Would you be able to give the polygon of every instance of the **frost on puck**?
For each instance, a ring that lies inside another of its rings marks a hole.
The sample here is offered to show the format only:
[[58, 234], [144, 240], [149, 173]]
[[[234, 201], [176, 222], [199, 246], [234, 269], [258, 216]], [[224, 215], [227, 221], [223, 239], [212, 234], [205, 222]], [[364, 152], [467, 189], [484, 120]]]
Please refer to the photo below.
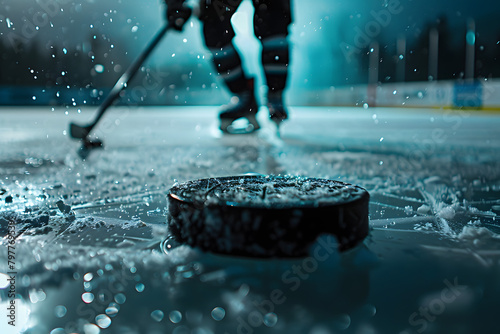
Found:
[[308, 255], [309, 248], [321, 234], [330, 234], [336, 237], [340, 252], [356, 246], [367, 236], [369, 231], [368, 216], [369, 193], [359, 186], [332, 180], [287, 176], [236, 176], [195, 180], [177, 185], [170, 189], [168, 196], [168, 215], [167, 222], [173, 236], [179, 242], [214, 253], [254, 257], [298, 257]]

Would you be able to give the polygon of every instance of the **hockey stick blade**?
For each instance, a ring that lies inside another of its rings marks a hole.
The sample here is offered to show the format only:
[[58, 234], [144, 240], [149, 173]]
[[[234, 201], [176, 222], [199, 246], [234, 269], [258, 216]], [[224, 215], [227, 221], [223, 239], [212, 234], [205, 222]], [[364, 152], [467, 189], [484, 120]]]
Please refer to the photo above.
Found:
[[83, 139], [87, 137], [93, 126], [92, 125], [86, 126], [81, 126], [74, 123], [70, 123], [70, 134], [71, 138], [78, 139]]

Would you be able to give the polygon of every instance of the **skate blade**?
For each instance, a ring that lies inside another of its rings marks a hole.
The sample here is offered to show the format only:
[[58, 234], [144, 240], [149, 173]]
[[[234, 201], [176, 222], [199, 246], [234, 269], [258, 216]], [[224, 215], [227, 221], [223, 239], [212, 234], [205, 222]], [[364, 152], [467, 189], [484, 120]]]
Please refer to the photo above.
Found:
[[261, 128], [255, 117], [254, 115], [234, 120], [228, 119], [221, 119], [221, 124], [220, 128], [224, 133], [231, 134], [249, 134], [254, 132]]

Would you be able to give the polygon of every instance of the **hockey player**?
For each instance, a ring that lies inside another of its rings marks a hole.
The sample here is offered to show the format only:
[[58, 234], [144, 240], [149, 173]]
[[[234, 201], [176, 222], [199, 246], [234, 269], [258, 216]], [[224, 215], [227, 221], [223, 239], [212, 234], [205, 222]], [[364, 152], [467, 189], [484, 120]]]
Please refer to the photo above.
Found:
[[[229, 104], [225, 105], [219, 115], [220, 119], [220, 129], [224, 132], [231, 132], [233, 121], [242, 118], [246, 118], [256, 131], [260, 127], [256, 119], [258, 107], [254, 92], [254, 80], [244, 73], [240, 57], [235, 48], [232, 40], [235, 34], [231, 24], [231, 18], [243, 0], [201, 0], [200, 9], [200, 19], [203, 24], [203, 32], [206, 45], [213, 55], [213, 61], [216, 69], [233, 95]], [[291, 15], [290, 0], [252, 0], [255, 9], [254, 20], [254, 28], [255, 34], [262, 44], [262, 63], [268, 87], [267, 104], [270, 114], [270, 119], [278, 125], [289, 117], [283, 100], [283, 94], [286, 84], [289, 60], [288, 27], [292, 20]], [[167, 20], [176, 29], [180, 31], [191, 14], [191, 9], [184, 5], [184, 0], [165, 0], [167, 7]]]

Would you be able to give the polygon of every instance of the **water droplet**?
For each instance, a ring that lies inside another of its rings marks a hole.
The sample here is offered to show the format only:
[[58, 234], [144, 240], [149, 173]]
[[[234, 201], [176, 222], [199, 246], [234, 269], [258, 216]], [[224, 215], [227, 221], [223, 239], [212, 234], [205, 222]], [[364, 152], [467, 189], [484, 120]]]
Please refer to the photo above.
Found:
[[98, 334], [100, 333], [100, 329], [97, 325], [93, 324], [86, 324], [83, 326], [83, 330], [85, 334]]
[[368, 109], [369, 107], [368, 103], [364, 103], [363, 106], [364, 109]]
[[145, 285], [141, 283], [137, 283], [135, 287], [136, 291], [141, 292], [143, 292], [145, 288]]
[[377, 312], [377, 310], [375, 306], [371, 305], [368, 305], [366, 306], [370, 316], [375, 316]]
[[351, 323], [351, 319], [349, 315], [345, 314], [341, 314], [339, 315], [334, 317], [333, 322], [334, 326], [341, 330], [345, 330], [349, 327]]
[[51, 331], [50, 330], [50, 334], [66, 334], [66, 331], [62, 328], [56, 328]]
[[106, 309], [106, 311], [105, 311], [108, 316], [113, 317], [118, 314], [118, 311], [120, 311], [120, 305], [113, 303], [111, 303]]
[[179, 243], [175, 241], [176, 240], [172, 237], [168, 237], [166, 240], [161, 243], [160, 247], [163, 253], [168, 254], [169, 254], [171, 250], [180, 245], [179, 244]]
[[39, 302], [39, 301], [43, 301], [46, 299], [46, 295], [44, 291], [40, 289], [41, 290], [33, 290], [29, 292], [29, 298], [30, 300], [33, 304]]
[[103, 314], [98, 314], [95, 319], [97, 326], [104, 329], [109, 327], [110, 326], [112, 321], [111, 320], [107, 315]]
[[179, 311], [175, 310], [170, 312], [169, 317], [170, 321], [175, 324], [180, 322], [182, 319], [182, 315]]
[[271, 312], [272, 313], [267, 313], [264, 317], [263, 321], [266, 326], [269, 327], [274, 327], [278, 321], [278, 318], [276, 314]]
[[36, 100], [36, 96], [32, 96], [32, 100]]
[[98, 73], [103, 73], [105, 68], [104, 67], [104, 66], [100, 64], [96, 64], [94, 67], [94, 70]]
[[384, 139], [384, 137], [381, 137], [379, 141], [382, 142]]
[[84, 282], [83, 284], [84, 290], [88, 292], [92, 291], [92, 284], [88, 282]]
[[94, 300], [94, 296], [93, 293], [89, 292], [86, 292], [82, 294], [82, 299], [85, 303], [89, 304], [90, 303]]
[[62, 49], [64, 54], [67, 54], [68, 50], [65, 48]]
[[88, 282], [92, 280], [93, 278], [93, 274], [89, 272], [90, 273], [86, 273], [84, 276], [84, 281]]
[[62, 305], [57, 305], [54, 310], [56, 317], [61, 318], [65, 316], [67, 312], [67, 311], [66, 307]]
[[394, 90], [393, 93], [393, 95], [396, 95], [397, 94], [397, 90]]
[[225, 310], [221, 307], [216, 307], [212, 310], [211, 314], [212, 318], [217, 321], [221, 321], [225, 316]]
[[163, 321], [164, 315], [163, 311], [159, 310], [156, 310], [151, 313], [151, 318], [156, 321], [159, 322]]
[[126, 300], [126, 296], [122, 293], [117, 293], [119, 294], [115, 295], [114, 299], [116, 303], [120, 304], [124, 304]]

